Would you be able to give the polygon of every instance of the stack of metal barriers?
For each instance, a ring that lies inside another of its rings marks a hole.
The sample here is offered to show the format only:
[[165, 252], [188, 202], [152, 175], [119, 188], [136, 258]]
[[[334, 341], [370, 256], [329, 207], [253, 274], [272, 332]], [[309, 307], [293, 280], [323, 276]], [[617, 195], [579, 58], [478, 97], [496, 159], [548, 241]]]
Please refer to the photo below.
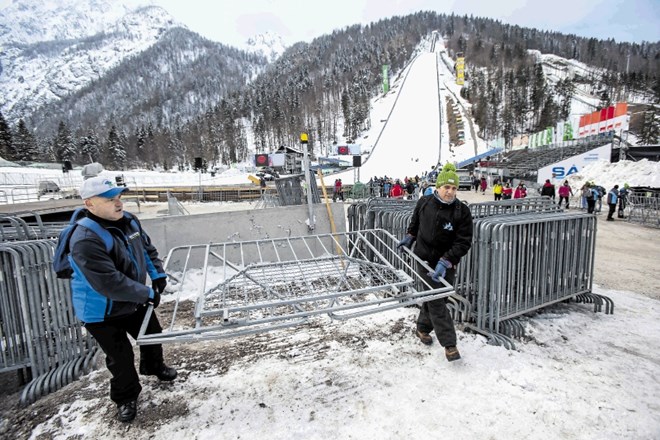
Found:
[[44, 222], [36, 212], [32, 214], [36, 221], [28, 222], [22, 217], [13, 215], [0, 217], [0, 242], [13, 241], [19, 241], [40, 239], [55, 238], [66, 223], [58, 222]]
[[57, 279], [52, 268], [52, 259], [56, 241], [39, 239], [30, 241], [0, 243], [0, 275], [3, 281], [0, 285], [0, 373], [16, 371], [20, 374], [23, 382], [27, 382], [20, 395], [21, 404], [26, 405], [51, 392], [55, 391], [72, 382], [91, 370], [98, 350], [95, 341], [85, 331], [73, 313], [69, 280]]
[[660, 193], [657, 189], [648, 191], [638, 190], [633, 190], [628, 195], [628, 222], [640, 223], [646, 226], [660, 227]]
[[[592, 292], [596, 229], [596, 219], [594, 215], [577, 212], [564, 212], [548, 198], [540, 197], [469, 204], [474, 221], [472, 248], [459, 264], [455, 280], [455, 293], [448, 298], [448, 305], [455, 319], [474, 331], [488, 336], [492, 343], [515, 349], [514, 337], [524, 337], [524, 326], [515, 318], [555, 303], [570, 300], [594, 304], [594, 311], [613, 312], [613, 303], [609, 298]], [[402, 238], [412, 215], [415, 203], [405, 205], [389, 199], [380, 199], [354, 204], [348, 211], [350, 227], [368, 227], [372, 222]]]
[[[453, 288], [445, 282], [438, 286], [431, 286], [415, 272], [414, 265], [423, 264], [417, 257], [409, 258], [397, 252], [398, 238], [384, 230], [375, 229], [349, 232], [174, 247], [166, 257], [164, 266], [169, 275], [168, 291], [174, 290], [176, 295], [171, 318], [161, 334], [146, 335], [146, 325], [153, 310], [149, 309], [136, 342], [142, 345], [227, 338], [297, 326], [316, 316], [326, 315], [333, 319], [343, 320], [445, 297], [453, 293]], [[166, 312], [162, 304], [159, 310], [161, 317]]]

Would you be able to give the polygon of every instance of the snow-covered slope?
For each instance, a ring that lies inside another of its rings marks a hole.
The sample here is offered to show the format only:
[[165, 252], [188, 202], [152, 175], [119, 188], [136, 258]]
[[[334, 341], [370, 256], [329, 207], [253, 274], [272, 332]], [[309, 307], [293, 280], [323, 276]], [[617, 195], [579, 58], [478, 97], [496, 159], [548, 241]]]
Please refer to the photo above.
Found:
[[282, 38], [278, 35], [271, 32], [267, 32], [265, 33], [256, 35], [247, 40], [245, 50], [249, 52], [264, 56], [270, 62], [275, 61], [286, 50], [286, 46]]

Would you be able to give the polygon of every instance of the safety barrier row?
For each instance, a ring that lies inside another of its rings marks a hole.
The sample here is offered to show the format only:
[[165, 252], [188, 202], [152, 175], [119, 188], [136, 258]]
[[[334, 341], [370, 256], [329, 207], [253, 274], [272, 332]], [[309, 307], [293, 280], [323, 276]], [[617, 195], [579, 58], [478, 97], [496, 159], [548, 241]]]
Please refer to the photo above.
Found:
[[[514, 348], [513, 337], [523, 337], [523, 325], [515, 318], [558, 302], [570, 300], [594, 304], [594, 311], [613, 312], [613, 303], [608, 297], [592, 293], [596, 230], [596, 219], [594, 215], [575, 211], [563, 212], [548, 197], [469, 204], [474, 220], [472, 247], [459, 264], [455, 279], [455, 294], [449, 298], [449, 308], [455, 320], [464, 323], [466, 327], [488, 336], [492, 343]], [[371, 222], [403, 238], [415, 204], [406, 205], [382, 200], [352, 204], [348, 211], [349, 227], [363, 227]]]
[[654, 227], [660, 227], [660, 193], [656, 190], [654, 191], [632, 191], [628, 194], [627, 198], [629, 210], [628, 217], [628, 221]]
[[35, 221], [29, 223], [23, 218], [16, 216], [0, 216], [0, 242], [13, 241], [20, 241], [42, 239], [55, 238], [65, 225], [65, 223], [59, 222], [43, 222], [40, 216], [34, 213]]
[[52, 258], [55, 245], [55, 240], [35, 240], [33, 241], [5, 243], [0, 244], [0, 275], [3, 281], [0, 285], [0, 372], [19, 371], [31, 381], [23, 388], [20, 397], [21, 404], [26, 405], [49, 393], [59, 389], [90, 371], [97, 351], [97, 344], [84, 330], [73, 314], [69, 281], [57, 279], [52, 268]]

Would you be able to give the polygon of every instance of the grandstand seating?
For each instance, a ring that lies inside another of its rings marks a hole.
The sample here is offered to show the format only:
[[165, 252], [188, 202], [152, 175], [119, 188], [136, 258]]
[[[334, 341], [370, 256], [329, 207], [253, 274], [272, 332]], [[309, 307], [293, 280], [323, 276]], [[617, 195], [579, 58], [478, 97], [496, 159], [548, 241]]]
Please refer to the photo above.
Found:
[[537, 174], [539, 169], [567, 158], [581, 154], [612, 142], [612, 133], [608, 134], [588, 137], [530, 149], [529, 148], [514, 150], [491, 157], [489, 164], [489, 168], [496, 168], [505, 170], [503, 175], [526, 180], [535, 180]]

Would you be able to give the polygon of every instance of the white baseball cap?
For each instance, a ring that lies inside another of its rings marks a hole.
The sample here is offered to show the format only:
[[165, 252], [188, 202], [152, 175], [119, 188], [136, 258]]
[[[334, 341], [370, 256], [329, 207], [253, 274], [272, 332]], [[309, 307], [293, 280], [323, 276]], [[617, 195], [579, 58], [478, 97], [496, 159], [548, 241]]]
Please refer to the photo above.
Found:
[[106, 177], [98, 176], [84, 180], [79, 192], [82, 199], [87, 199], [96, 196], [107, 198], [112, 198], [127, 190], [127, 187], [117, 187], [114, 182]]

